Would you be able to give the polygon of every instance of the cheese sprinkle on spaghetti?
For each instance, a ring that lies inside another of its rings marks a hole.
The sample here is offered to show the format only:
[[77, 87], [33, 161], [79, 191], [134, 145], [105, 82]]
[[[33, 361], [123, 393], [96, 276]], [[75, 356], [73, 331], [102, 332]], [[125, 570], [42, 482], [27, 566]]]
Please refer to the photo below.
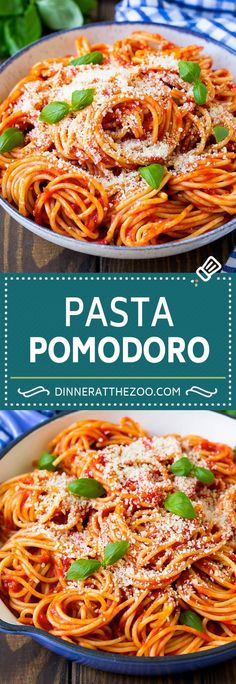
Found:
[[[23, 144], [0, 152], [1, 194], [22, 214], [58, 233], [80, 240], [109, 244], [133, 246], [157, 245], [174, 240], [197, 236], [220, 226], [236, 213], [236, 87], [229, 72], [225, 68], [213, 69], [211, 58], [202, 54], [200, 46], [179, 47], [157, 34], [140, 31], [111, 45], [103, 44], [90, 45], [84, 37], [76, 40], [77, 58], [87, 57], [79, 63], [69, 57], [50, 59], [34, 65], [28, 74], [13, 90], [0, 107], [0, 151], [2, 135], [10, 128], [20, 129], [24, 135]], [[140, 167], [150, 167], [160, 165], [163, 169], [161, 180], [150, 184], [140, 172]], [[48, 120], [41, 116], [44, 107], [62, 105], [65, 115]], [[81, 108], [74, 105], [80, 91], [91, 92]], [[93, 63], [87, 62], [91, 54]]]
[[[41, 469], [40, 460], [36, 469], [6, 482], [0, 488], [0, 514], [3, 546], [0, 552], [0, 596], [22, 624], [29, 624], [81, 646], [122, 654], [142, 656], [159, 656], [189, 653], [225, 644], [235, 640], [236, 620], [236, 571], [235, 538], [236, 469], [232, 448], [191, 435], [183, 438], [177, 435], [149, 436], [138, 424], [124, 417], [118, 425], [96, 420], [75, 423], [57, 436], [49, 446], [49, 453], [54, 456], [52, 470]], [[95, 498], [81, 496], [74, 490], [82, 483], [88, 486], [94, 480], [100, 484], [101, 494]], [[103, 561], [110, 544], [125, 548], [125, 552], [115, 555], [106, 566]], [[82, 568], [89, 568], [82, 577], [77, 570], [82, 560]]]

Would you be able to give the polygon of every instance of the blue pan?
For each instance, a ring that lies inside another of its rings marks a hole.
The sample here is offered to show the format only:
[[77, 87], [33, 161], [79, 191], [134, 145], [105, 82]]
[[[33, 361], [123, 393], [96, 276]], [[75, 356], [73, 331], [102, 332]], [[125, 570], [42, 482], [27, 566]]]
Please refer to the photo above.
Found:
[[[151, 657], [140, 657], [126, 656], [98, 651], [74, 645], [36, 628], [19, 624], [0, 600], [0, 634], [14, 634], [31, 637], [44, 647], [63, 657], [96, 669], [130, 675], [137, 675], [150, 676], [179, 673], [195, 670], [209, 666], [213, 666], [236, 656], [236, 642], [213, 649], [191, 654], [179, 656]], [[90, 418], [108, 420], [118, 422], [125, 411], [77, 411], [72, 413], [62, 414], [31, 430], [26, 434], [15, 441], [1, 453], [0, 462], [0, 480], [4, 480], [28, 470], [32, 469], [32, 461], [46, 448], [48, 443], [56, 434], [75, 421]], [[170, 432], [184, 434], [188, 424], [188, 433], [201, 434], [211, 440], [226, 442], [234, 446], [236, 440], [235, 431], [236, 422], [232, 418], [209, 411], [154, 411], [130, 411], [129, 416], [137, 420], [151, 433], [156, 433], [158, 424], [158, 433], [165, 433]]]

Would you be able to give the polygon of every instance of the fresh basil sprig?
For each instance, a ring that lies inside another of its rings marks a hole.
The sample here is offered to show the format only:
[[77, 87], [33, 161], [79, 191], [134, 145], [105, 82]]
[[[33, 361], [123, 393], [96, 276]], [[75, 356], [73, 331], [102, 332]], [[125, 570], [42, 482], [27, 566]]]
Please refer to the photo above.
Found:
[[204, 83], [200, 79], [201, 69], [199, 64], [191, 61], [180, 60], [178, 63], [179, 73], [180, 76], [183, 80], [194, 84], [193, 89], [193, 93], [196, 104], [203, 105], [206, 103], [208, 93], [207, 88]]
[[61, 28], [70, 29], [82, 26], [83, 22], [83, 17], [81, 9], [80, 2], [77, 3], [75, 0], [36, 0], [36, 4], [42, 20], [47, 27], [53, 30], [60, 30]]
[[194, 465], [187, 457], [183, 457], [173, 463], [170, 467], [170, 471], [174, 474], [178, 476], [188, 476], [192, 473], [199, 481], [205, 484], [212, 484], [215, 478], [212, 471], [204, 467]]
[[165, 171], [165, 167], [160, 164], [149, 164], [151, 165], [139, 167], [139, 172], [140, 174], [149, 185], [153, 188], [158, 189], [160, 185], [164, 175]]
[[51, 124], [57, 123], [65, 117], [71, 111], [78, 111], [83, 109], [92, 103], [94, 98], [95, 88], [88, 88], [90, 89], [85, 89], [73, 91], [72, 95], [71, 106], [66, 102], [62, 101], [54, 101], [46, 105], [40, 112], [39, 119], [44, 122]]
[[199, 78], [201, 70], [199, 64], [191, 61], [179, 60], [178, 64], [179, 72], [180, 77], [185, 81], [191, 83], [195, 81]]
[[95, 90], [94, 88], [89, 88], [87, 89], [77, 90], [72, 93], [71, 108], [72, 111], [78, 111], [83, 109], [92, 103], [94, 98]]
[[106, 491], [102, 485], [96, 479], [88, 478], [80, 478], [75, 480], [74, 480], [68, 484], [68, 488], [71, 493], [76, 496], [81, 496], [90, 499], [106, 496]]
[[193, 519], [197, 516], [194, 508], [189, 498], [185, 493], [180, 491], [177, 491], [168, 495], [164, 503], [164, 506], [167, 511], [172, 513], [180, 517], [188, 519]]
[[[85, 16], [93, 9], [96, 7], [96, 0], [79, 0], [79, 5], [81, 10]], [[63, 1], [64, 3], [64, 0]]]
[[201, 483], [206, 484], [211, 484], [213, 483], [215, 479], [214, 475], [212, 471], [206, 468], [202, 467], [194, 466], [193, 471], [195, 476]]
[[4, 59], [9, 54], [8, 51], [7, 47], [5, 43], [5, 19], [4, 17], [0, 17], [0, 59]]
[[127, 552], [129, 547], [129, 542], [125, 540], [120, 540], [122, 541], [119, 541], [107, 544], [104, 550], [104, 559], [101, 566], [106, 567], [112, 565], [122, 558]]
[[191, 472], [193, 468], [193, 466], [191, 462], [187, 457], [183, 456], [183, 457], [174, 462], [170, 467], [171, 472], [179, 476], [188, 476]]
[[107, 544], [104, 550], [104, 557], [103, 561], [99, 561], [94, 559], [80, 559], [73, 562], [66, 574], [66, 580], [81, 580], [85, 579], [93, 574], [102, 567], [106, 568], [107, 567], [114, 564], [119, 560], [124, 557], [128, 550], [129, 546], [129, 542], [125, 540], [123, 540], [116, 542]]
[[94, 574], [101, 566], [100, 561], [93, 559], [84, 559], [82, 558], [73, 562], [66, 574], [66, 579], [71, 580], [82, 580]]
[[214, 127], [213, 128], [213, 132], [217, 143], [218, 143], [224, 140], [229, 134], [229, 130], [228, 128], [223, 126], [218, 125]]
[[190, 610], [185, 610], [181, 612], [179, 620], [179, 621], [181, 625], [185, 625], [190, 627], [198, 631], [203, 632], [202, 620], [198, 614]]
[[8, 3], [4, 0], [0, 0], [0, 17], [8, 17], [9, 15], [14, 16], [18, 16], [22, 14], [23, 8], [23, 0], [8, 0]]
[[206, 102], [208, 93], [207, 88], [204, 83], [203, 84], [201, 80], [197, 80], [194, 84], [193, 89], [194, 98], [196, 103], [200, 105], [204, 105]]
[[56, 469], [54, 465], [55, 457], [56, 459], [55, 455], [51, 454], [47, 452], [44, 452], [41, 456], [38, 462], [38, 468], [41, 469], [50, 471], [54, 471]]
[[20, 129], [12, 127], [8, 127], [0, 136], [0, 153], [3, 153], [11, 151], [13, 149], [22, 145], [24, 141], [24, 135], [22, 131]]
[[10, 0], [7, 2], [0, 0], [0, 58], [7, 56], [6, 55], [13, 54], [23, 47], [35, 41], [41, 37], [42, 33], [48, 33], [47, 29], [54, 30], [77, 28], [83, 24], [83, 15], [87, 18], [88, 14], [96, 5], [96, 0]]
[[[39, 39], [42, 34], [42, 26], [40, 16], [34, 3], [27, 1], [22, 3], [22, 12], [19, 16], [8, 16], [8, 17], [4, 24], [4, 40], [9, 53], [12, 55], [25, 46]], [[11, 12], [9, 8], [9, 15], [11, 15]]]
[[61, 101], [55, 101], [46, 105], [41, 111], [39, 117], [40, 121], [47, 122], [45, 123], [53, 124], [58, 122], [62, 119], [69, 113], [70, 109], [69, 104], [65, 102]]
[[94, 52], [87, 53], [81, 57], [75, 58], [69, 61], [69, 65], [73, 65], [75, 66], [79, 65], [98, 64], [102, 64], [104, 60], [104, 57], [102, 53], [98, 51], [94, 51]]

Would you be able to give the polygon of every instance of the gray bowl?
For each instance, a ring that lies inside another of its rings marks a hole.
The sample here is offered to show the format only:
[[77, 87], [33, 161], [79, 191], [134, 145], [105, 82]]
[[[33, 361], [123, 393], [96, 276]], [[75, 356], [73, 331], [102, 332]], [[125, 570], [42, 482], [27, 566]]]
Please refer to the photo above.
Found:
[[[15, 617], [0, 599], [0, 634], [7, 634], [31, 637], [43, 646], [61, 656], [96, 669], [119, 673], [126, 675], [146, 676], [150, 677], [195, 671], [208, 666], [213, 666], [236, 656], [236, 641], [207, 650], [181, 655], [158, 657], [138, 657], [98, 651], [75, 645], [34, 627], [18, 623]], [[32, 459], [37, 459], [46, 448], [49, 441], [58, 433], [76, 421], [92, 418], [117, 422], [126, 415], [128, 411], [118, 410], [85, 410], [60, 415], [33, 429], [8, 446], [0, 455], [0, 480], [3, 481], [32, 469]], [[177, 433], [183, 435], [187, 433], [199, 434], [212, 441], [224, 442], [233, 446], [235, 442], [235, 420], [226, 416], [209, 410], [162, 410], [138, 411], [131, 410], [128, 415], [133, 419], [139, 421], [150, 434], [158, 434]], [[19, 434], [22, 428], [19, 424]]]
[[[235, 52], [228, 47], [223, 46], [220, 42], [201, 36], [193, 31], [171, 27], [162, 24], [119, 22], [104, 22], [97, 24], [92, 24], [76, 29], [59, 32], [45, 37], [25, 48], [2, 64], [0, 68], [0, 92], [3, 99], [7, 96], [17, 81], [24, 77], [32, 65], [43, 59], [58, 56], [63, 56], [73, 51], [75, 38], [81, 33], [85, 35], [91, 43], [98, 42], [112, 42], [125, 37], [135, 30], [148, 30], [153, 33], [161, 32], [170, 40], [177, 44], [185, 46], [191, 42], [202, 46], [207, 53], [211, 55], [217, 67], [228, 68], [236, 79], [236, 65]], [[31, 219], [24, 217], [4, 199], [0, 196], [0, 204], [10, 216], [27, 229], [45, 239], [64, 248], [83, 253], [103, 257], [123, 259], [144, 259], [171, 256], [199, 248], [222, 237], [236, 228], [236, 217], [227, 222], [222, 226], [202, 235], [154, 246], [138, 247], [118, 246], [84, 242], [68, 237], [57, 234], [45, 227], [38, 225]]]

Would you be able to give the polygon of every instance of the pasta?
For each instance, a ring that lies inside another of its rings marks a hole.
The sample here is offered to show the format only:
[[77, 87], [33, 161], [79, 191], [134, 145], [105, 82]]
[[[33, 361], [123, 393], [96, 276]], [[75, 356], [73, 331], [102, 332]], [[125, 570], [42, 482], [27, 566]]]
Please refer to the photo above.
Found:
[[[156, 245], [197, 236], [220, 226], [236, 214], [236, 86], [226, 68], [213, 69], [211, 58], [202, 54], [200, 46], [179, 47], [157, 34], [141, 31], [113, 44], [89, 44], [85, 37], [76, 39], [77, 56], [44, 60], [32, 67], [29, 73], [13, 90], [0, 107], [0, 150], [1, 194], [23, 215], [56, 232], [79, 240], [126, 246]], [[11, 132], [15, 129], [23, 134], [16, 147], [11, 139]]]
[[3, 545], [0, 551], [0, 596], [22, 624], [33, 625], [80, 646], [120, 654], [143, 656], [178, 655], [200, 651], [232, 642], [236, 637], [235, 529], [236, 469], [231, 448], [193, 435], [182, 437], [177, 435], [149, 436], [138, 424], [124, 417], [118, 425], [96, 420], [75, 423], [61, 433], [53, 440], [33, 471], [16, 477], [0, 486], [0, 511]]

